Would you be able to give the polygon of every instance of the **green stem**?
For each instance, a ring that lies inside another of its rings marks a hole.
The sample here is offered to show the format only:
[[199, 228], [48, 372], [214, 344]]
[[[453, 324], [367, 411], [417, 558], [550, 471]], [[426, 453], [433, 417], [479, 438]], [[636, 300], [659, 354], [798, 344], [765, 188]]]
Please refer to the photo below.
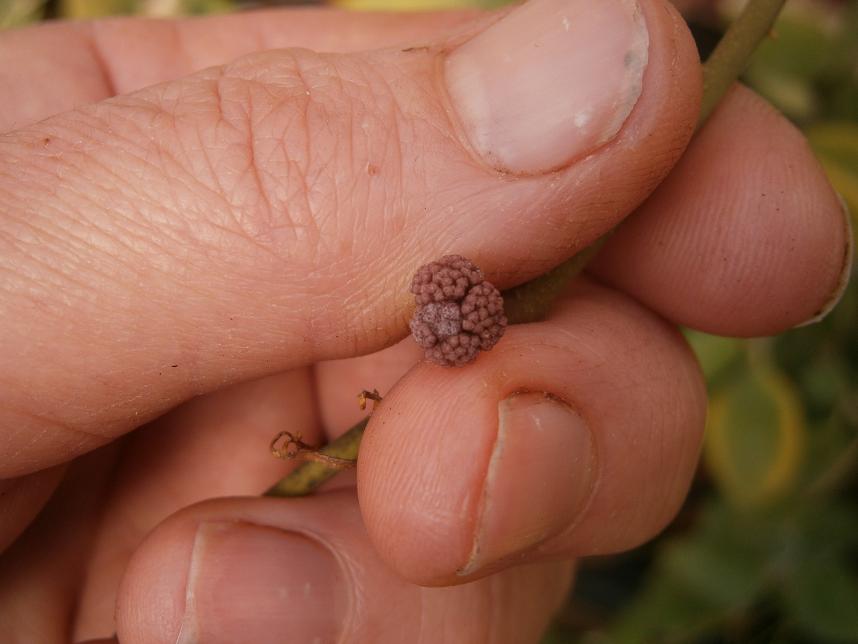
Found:
[[[770, 31], [786, 0], [749, 0], [744, 9], [728, 29], [703, 67], [704, 85], [698, 129], [704, 124], [729, 88], [744, 70], [752, 54]], [[606, 239], [606, 234], [593, 244], [543, 275], [504, 293], [505, 305], [508, 309], [508, 317], [512, 323], [532, 322], [544, 318], [550, 308], [572, 279], [581, 272]], [[305, 462], [265, 493], [270, 496], [300, 496], [309, 494], [339, 471], [316, 462]], [[324, 453], [348, 459], [357, 459], [361, 437], [368, 421], [368, 417], [322, 449]]]
[[580, 273], [589, 261], [605, 243], [608, 235], [605, 235], [563, 263], [534, 279], [521, 285], [508, 290], [503, 293], [505, 311], [511, 324], [517, 324], [534, 322], [545, 318], [551, 305], [555, 302], [574, 277]]
[[752, 55], [759, 45], [769, 34], [786, 0], [749, 0], [745, 7], [721, 39], [703, 67], [704, 81], [703, 96], [698, 128], [707, 120], [731, 85], [737, 80], [746, 67]]

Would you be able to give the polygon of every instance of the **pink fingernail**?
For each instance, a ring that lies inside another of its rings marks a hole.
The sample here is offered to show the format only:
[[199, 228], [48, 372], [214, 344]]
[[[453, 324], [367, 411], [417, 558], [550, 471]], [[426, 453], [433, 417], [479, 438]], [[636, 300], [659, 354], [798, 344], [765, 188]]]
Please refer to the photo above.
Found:
[[449, 95], [473, 147], [494, 168], [515, 173], [532, 174], [555, 169], [592, 152], [617, 134], [639, 98], [650, 45], [645, 21], [636, 0], [531, 0], [452, 52], [446, 62], [446, 78]]
[[212, 522], [200, 524], [195, 539], [186, 592], [185, 612], [177, 644], [252, 642], [262, 644], [288, 641], [324, 644], [336, 642], [347, 610], [347, 597], [343, 578], [338, 564], [326, 548], [302, 535], [273, 528], [245, 523]]
[[526, 550], [561, 532], [572, 524], [586, 503], [591, 491], [594, 468], [593, 446], [590, 431], [577, 413], [565, 403], [541, 393], [524, 393], [502, 400], [499, 405], [499, 429], [489, 464], [481, 502], [480, 515], [469, 561], [459, 574], [468, 575], [488, 564]]

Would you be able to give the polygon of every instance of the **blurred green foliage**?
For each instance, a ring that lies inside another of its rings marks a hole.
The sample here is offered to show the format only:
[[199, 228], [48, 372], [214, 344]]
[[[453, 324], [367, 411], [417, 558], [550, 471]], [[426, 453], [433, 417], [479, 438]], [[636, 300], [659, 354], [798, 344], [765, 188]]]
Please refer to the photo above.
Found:
[[[824, 322], [767, 339], [739, 340], [686, 332], [707, 377], [711, 402], [702, 466], [688, 499], [676, 520], [657, 540], [629, 554], [582, 563], [576, 590], [543, 644], [588, 644], [777, 642], [784, 644], [858, 642], [858, 361], [858, 287], [852, 285], [835, 311]], [[768, 41], [759, 49], [743, 79], [802, 128], [832, 181], [854, 213], [858, 213], [858, 0], [792, 0]], [[48, 14], [76, 18], [123, 14], [168, 15], [207, 13], [231, 9], [232, 0], [63, 0], [47, 5]], [[503, 4], [503, 0], [337, 0], [340, 7], [407, 10]], [[0, 0], [0, 27], [19, 26], [42, 18], [46, 8], [40, 0]], [[735, 5], [699, 0], [697, 33], [719, 32], [735, 10]]]
[[[858, 642], [858, 390], [858, 288], [852, 284], [833, 313], [821, 323], [767, 339], [739, 340], [686, 332], [707, 376], [710, 404], [703, 463], [689, 499], [674, 522], [659, 539], [633, 554], [583, 565], [575, 595], [547, 642], [616, 643], [797, 643]], [[855, 233], [858, 208], [858, 2], [799, 2], [792, 0], [770, 38], [757, 52], [743, 79], [802, 128], [836, 188], [850, 207]]]

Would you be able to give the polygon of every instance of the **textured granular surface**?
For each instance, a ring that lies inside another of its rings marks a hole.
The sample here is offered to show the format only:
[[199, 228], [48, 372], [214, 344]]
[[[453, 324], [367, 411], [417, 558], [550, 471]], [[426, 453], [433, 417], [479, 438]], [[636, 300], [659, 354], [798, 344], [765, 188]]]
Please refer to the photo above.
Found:
[[493, 285], [485, 280], [481, 271], [469, 260], [459, 255], [450, 255], [420, 267], [412, 280], [411, 291], [415, 296], [417, 308], [410, 323], [412, 334], [419, 345], [424, 348], [427, 359], [443, 366], [460, 366], [473, 361], [479, 351], [491, 349], [502, 336], [507, 325], [501, 293]]

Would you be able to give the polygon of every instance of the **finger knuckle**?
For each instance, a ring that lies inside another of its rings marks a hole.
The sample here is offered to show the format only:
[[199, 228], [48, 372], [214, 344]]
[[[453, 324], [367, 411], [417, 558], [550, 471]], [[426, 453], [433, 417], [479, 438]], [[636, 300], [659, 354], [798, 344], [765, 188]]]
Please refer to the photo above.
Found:
[[203, 141], [191, 161], [197, 181], [205, 182], [207, 190], [221, 198], [217, 224], [280, 256], [286, 255], [315, 265], [343, 260], [342, 255], [352, 253], [355, 233], [369, 229], [368, 214], [392, 196], [373, 189], [373, 177], [380, 162], [373, 161], [383, 149], [387, 186], [398, 185], [400, 148], [391, 124], [402, 122], [393, 93], [379, 75], [357, 61], [299, 50], [252, 55], [227, 66], [203, 81], [210, 96], [204, 118], [198, 112], [182, 126], [189, 129], [177, 138]]

